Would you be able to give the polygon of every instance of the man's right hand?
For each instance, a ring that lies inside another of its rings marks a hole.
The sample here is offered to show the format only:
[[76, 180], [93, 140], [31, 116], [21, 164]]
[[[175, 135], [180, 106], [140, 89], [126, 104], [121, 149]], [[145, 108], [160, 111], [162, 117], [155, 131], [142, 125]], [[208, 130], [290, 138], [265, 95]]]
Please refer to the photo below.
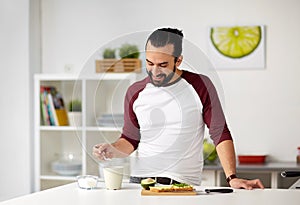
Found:
[[103, 161], [105, 160], [109, 160], [114, 157], [114, 148], [112, 144], [104, 143], [100, 144], [97, 144], [93, 146], [93, 155], [98, 159]]
[[131, 143], [130, 143], [126, 140], [122, 138], [120, 138], [120, 139], [113, 143], [112, 144], [104, 143], [97, 144], [93, 146], [93, 155], [98, 159], [103, 161], [104, 160], [109, 160], [112, 158], [121, 158], [128, 157], [134, 150], [134, 148]]

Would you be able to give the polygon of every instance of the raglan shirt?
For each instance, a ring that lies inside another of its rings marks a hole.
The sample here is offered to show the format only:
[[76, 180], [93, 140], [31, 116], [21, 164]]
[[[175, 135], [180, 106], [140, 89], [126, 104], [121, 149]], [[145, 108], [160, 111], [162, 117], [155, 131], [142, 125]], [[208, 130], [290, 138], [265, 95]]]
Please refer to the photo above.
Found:
[[201, 185], [201, 174], [203, 167], [203, 154], [202, 145], [204, 136], [205, 124], [209, 129], [209, 134], [215, 145], [225, 140], [232, 140], [215, 87], [207, 76], [193, 73], [188, 71], [183, 71], [181, 77], [172, 84], [162, 87], [158, 87], [153, 85], [148, 77], [131, 85], [127, 91], [124, 104], [124, 125], [121, 137], [130, 142], [136, 150], [135, 155], [132, 156], [131, 165], [131, 175], [138, 177], [149, 177], [156, 176], [173, 178], [175, 180], [195, 185]]

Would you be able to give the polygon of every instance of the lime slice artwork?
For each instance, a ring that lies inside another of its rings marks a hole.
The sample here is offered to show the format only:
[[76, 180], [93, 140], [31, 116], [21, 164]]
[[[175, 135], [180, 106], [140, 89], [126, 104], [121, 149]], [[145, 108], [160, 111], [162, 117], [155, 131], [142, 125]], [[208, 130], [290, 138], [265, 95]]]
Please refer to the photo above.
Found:
[[262, 32], [260, 26], [234, 26], [232, 27], [212, 27], [210, 30], [210, 38], [213, 45], [219, 53], [227, 57], [235, 59], [242, 58], [249, 55], [254, 52], [260, 43], [262, 38]]

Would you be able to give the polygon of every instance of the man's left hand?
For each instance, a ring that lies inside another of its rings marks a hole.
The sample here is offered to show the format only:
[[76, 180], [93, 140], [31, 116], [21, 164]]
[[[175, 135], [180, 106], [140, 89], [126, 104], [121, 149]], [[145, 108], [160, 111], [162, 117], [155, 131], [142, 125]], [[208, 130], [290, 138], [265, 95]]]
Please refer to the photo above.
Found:
[[255, 188], [259, 188], [264, 189], [264, 185], [262, 183], [259, 179], [248, 180], [244, 179], [237, 178], [233, 179], [232, 179], [229, 184], [232, 188], [241, 189], [241, 188], [249, 190], [251, 190]]

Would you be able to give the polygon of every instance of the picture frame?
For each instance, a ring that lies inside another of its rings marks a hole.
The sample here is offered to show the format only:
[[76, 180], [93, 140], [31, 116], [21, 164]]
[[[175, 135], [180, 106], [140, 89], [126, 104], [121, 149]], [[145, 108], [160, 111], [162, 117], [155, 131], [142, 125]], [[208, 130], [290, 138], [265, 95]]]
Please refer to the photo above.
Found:
[[247, 70], [252, 69], [264, 69], [266, 64], [265, 55], [265, 25], [247, 25], [245, 26], [213, 26], [209, 27], [208, 32], [208, 56], [211, 62], [215, 67], [215, 69], [220, 70], [243, 69]]

